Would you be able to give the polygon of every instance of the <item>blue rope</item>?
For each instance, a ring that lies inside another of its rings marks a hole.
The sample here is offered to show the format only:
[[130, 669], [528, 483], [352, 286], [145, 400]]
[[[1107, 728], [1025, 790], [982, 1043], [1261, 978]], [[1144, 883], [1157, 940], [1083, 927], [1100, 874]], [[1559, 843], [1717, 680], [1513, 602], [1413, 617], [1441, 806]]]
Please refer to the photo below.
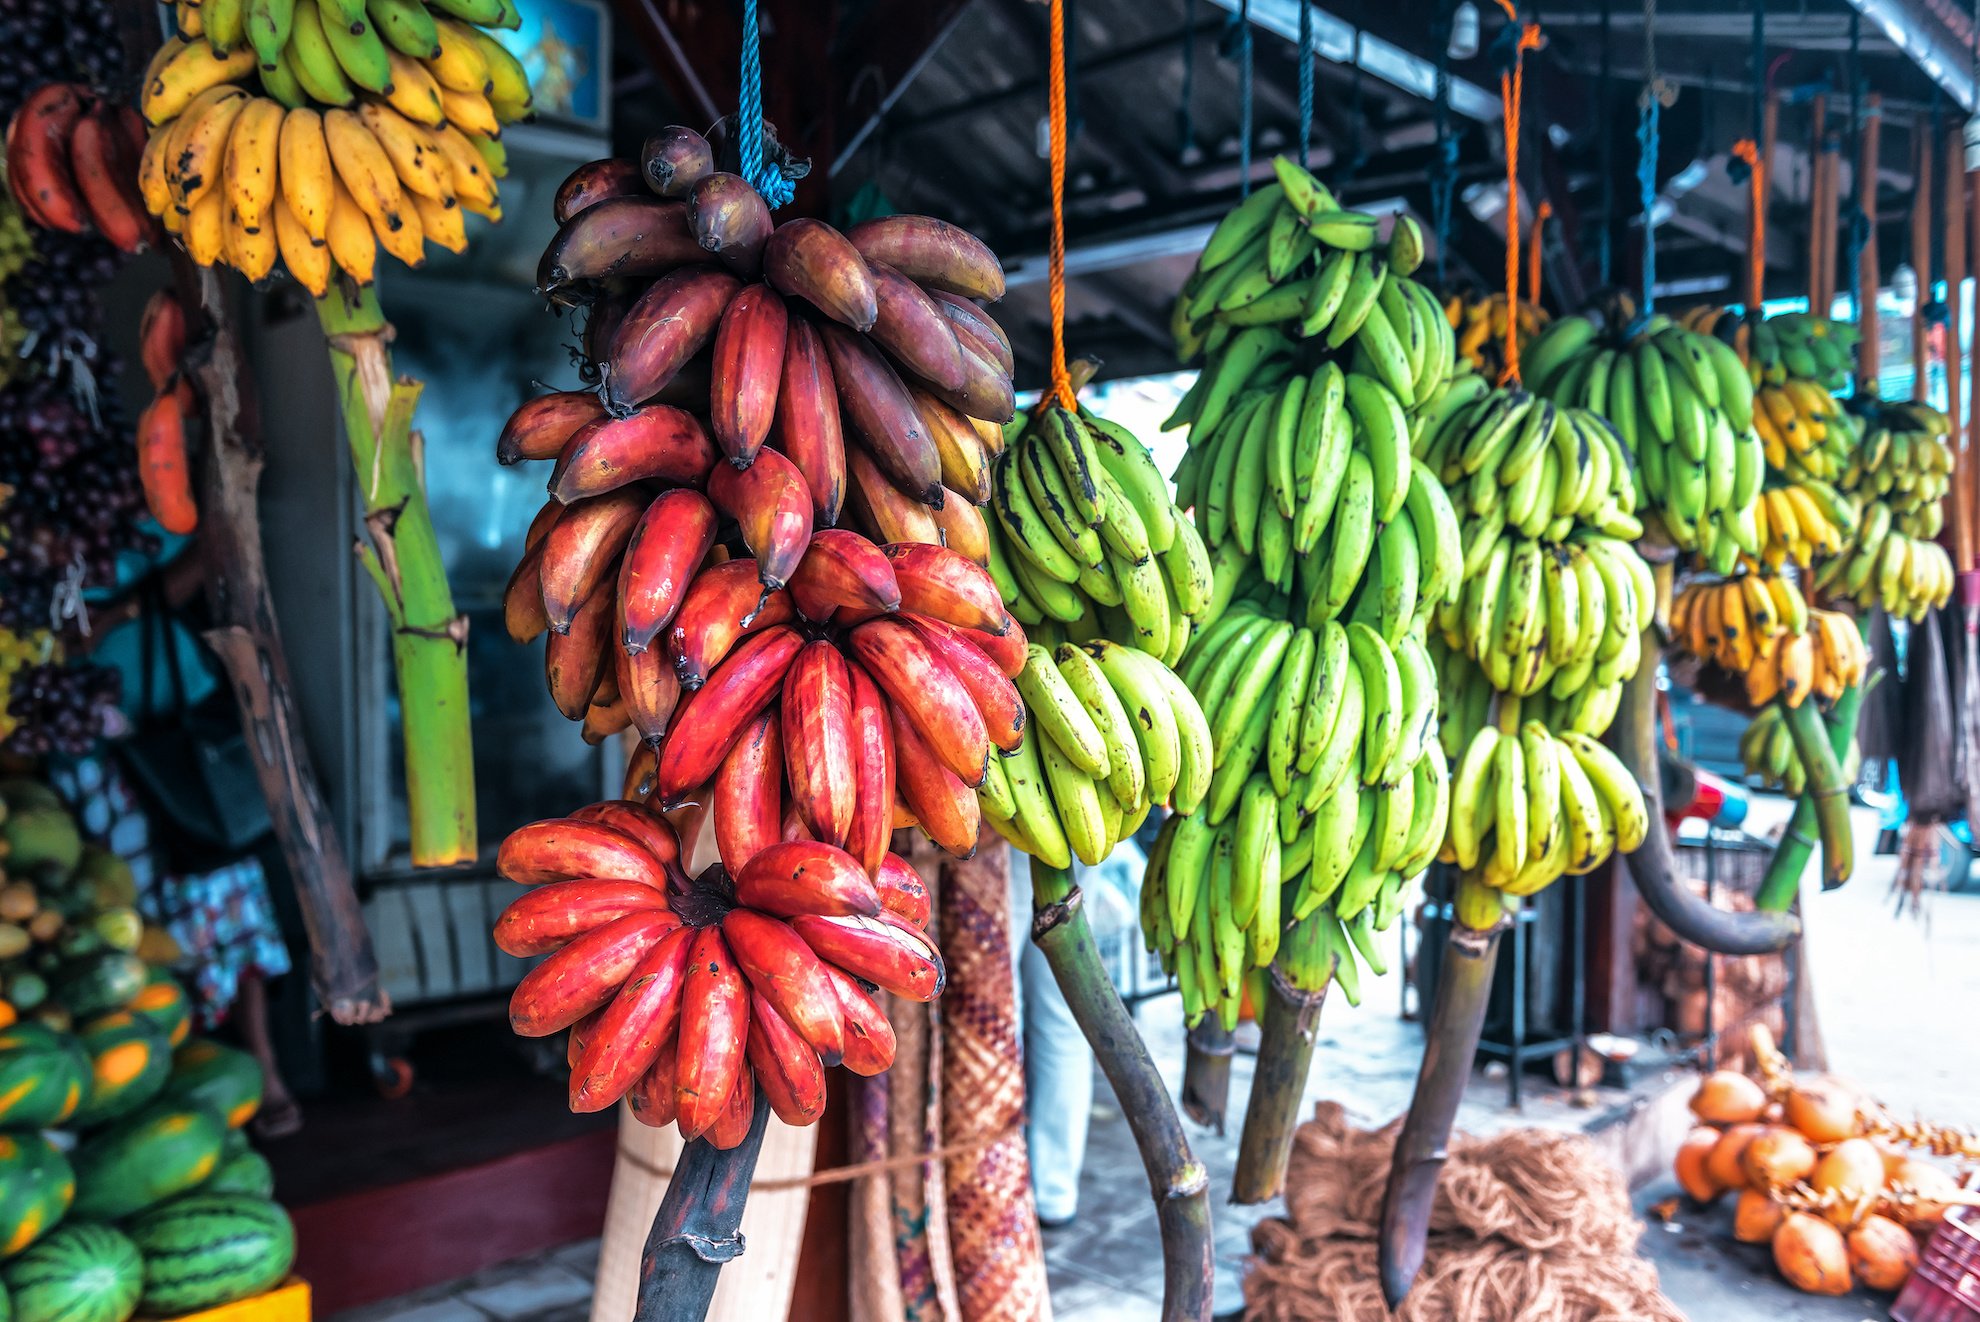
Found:
[[1433, 225], [1436, 237], [1437, 282], [1440, 289], [1447, 288], [1447, 256], [1450, 245], [1452, 205], [1455, 191], [1458, 143], [1450, 128], [1450, 85], [1449, 52], [1452, 6], [1445, 5], [1433, 34], [1437, 49], [1434, 113], [1437, 154], [1433, 162], [1430, 193]]
[[1196, 0], [1187, 0], [1185, 7], [1185, 21], [1182, 42], [1182, 56], [1183, 68], [1181, 102], [1177, 114], [1178, 143], [1177, 148], [1178, 159], [1186, 159], [1194, 146], [1192, 108], [1195, 68], [1196, 20]]
[[1613, 148], [1611, 126], [1611, 0], [1603, 0], [1600, 18], [1601, 55], [1600, 59], [1598, 116], [1599, 164], [1601, 179], [1601, 222], [1597, 249], [1598, 287], [1606, 289], [1611, 285], [1614, 217], [1614, 179], [1612, 167]]
[[[1861, 251], [1867, 239], [1867, 221], [1862, 210], [1863, 178], [1858, 170], [1852, 177], [1852, 194], [1846, 221], [1846, 265], [1852, 320], [1860, 325], [1863, 315], [1860, 296]], [[1863, 83], [1860, 72], [1860, 12], [1852, 8], [1850, 12], [1850, 45], [1848, 63], [1848, 76], [1850, 81], [1849, 140], [1857, 142], [1863, 111], [1862, 99]]]
[[1313, 118], [1314, 96], [1314, 84], [1312, 26], [1312, 12], [1309, 0], [1299, 0], [1299, 33], [1298, 104], [1299, 124], [1298, 161], [1303, 169], [1309, 164], [1309, 144]]
[[776, 166], [765, 162], [763, 156], [764, 118], [762, 104], [762, 80], [757, 0], [743, 0], [740, 91], [737, 124], [741, 175], [751, 183], [773, 209], [789, 203], [794, 197], [795, 187]]
[[1639, 147], [1638, 182], [1644, 229], [1642, 252], [1641, 302], [1637, 322], [1646, 322], [1652, 311], [1655, 282], [1655, 204], [1657, 196], [1656, 179], [1661, 104], [1655, 88], [1647, 88], [1641, 102], [1637, 135]]
[[1249, 0], [1241, 0], [1238, 13], [1240, 50], [1240, 144], [1241, 197], [1248, 197], [1251, 190], [1251, 167], [1253, 148], [1253, 51], [1251, 27], [1249, 19]]

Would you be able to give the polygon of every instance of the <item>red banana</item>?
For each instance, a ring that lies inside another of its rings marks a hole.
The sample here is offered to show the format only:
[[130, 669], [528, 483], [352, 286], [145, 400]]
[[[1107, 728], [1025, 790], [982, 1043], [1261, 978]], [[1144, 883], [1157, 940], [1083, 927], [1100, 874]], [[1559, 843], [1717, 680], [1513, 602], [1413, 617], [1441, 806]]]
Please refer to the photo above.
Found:
[[135, 189], [139, 157], [129, 151], [114, 107], [102, 104], [76, 121], [69, 143], [70, 162], [77, 190], [98, 233], [125, 254], [142, 250], [152, 235], [152, 221]]
[[896, 1038], [890, 1022], [881, 1006], [854, 978], [828, 963], [827, 968], [843, 1010], [844, 1042], [843, 1065], [854, 1073], [866, 1077], [877, 1075], [891, 1067], [896, 1049]]
[[853, 227], [845, 237], [870, 262], [885, 262], [919, 284], [972, 298], [996, 301], [1005, 294], [1005, 275], [993, 252], [979, 239], [956, 225], [923, 215], [898, 214], [865, 221]]
[[879, 543], [910, 541], [939, 542], [941, 534], [934, 510], [903, 493], [879, 468], [865, 447], [856, 447], [848, 453], [849, 503], [857, 523]]
[[794, 805], [786, 805], [781, 824], [780, 842], [785, 843], [810, 842], [816, 840]]
[[833, 917], [809, 915], [793, 918], [790, 924], [821, 959], [849, 974], [906, 999], [927, 1002], [939, 996], [946, 979], [944, 963], [930, 939], [910, 925], [887, 914], [879, 917]]
[[660, 814], [642, 802], [622, 799], [598, 802], [579, 809], [570, 815], [570, 820], [599, 823], [617, 829], [633, 839], [670, 874], [679, 871], [682, 865], [682, 850], [679, 838], [672, 825]]
[[706, 259], [687, 224], [684, 206], [647, 195], [625, 195], [601, 199], [562, 222], [538, 262], [537, 294], [561, 302], [583, 301], [582, 292], [570, 289], [579, 283], [607, 279], [648, 279]]
[[948, 489], [963, 493], [970, 503], [987, 503], [991, 495], [989, 455], [971, 419], [926, 390], [911, 388], [909, 392], [922, 421], [937, 449], [943, 483]]
[[594, 1112], [615, 1104], [653, 1065], [663, 1046], [673, 1038], [682, 1013], [688, 957], [696, 932], [684, 927], [671, 931], [645, 954], [594, 1023], [588, 1026], [583, 1048], [572, 1069], [568, 1104], [571, 1112]]
[[579, 608], [602, 588], [609, 596], [610, 576], [650, 499], [643, 490], [626, 489], [570, 505], [544, 536], [540, 571], [544, 609], [551, 629], [566, 633]]
[[170, 287], [155, 290], [145, 304], [140, 321], [140, 357], [150, 383], [155, 391], [161, 390], [178, 371], [185, 352], [188, 334], [186, 310]]
[[815, 839], [840, 848], [846, 844], [854, 815], [856, 784], [854, 758], [851, 683], [846, 661], [834, 643], [822, 639], [807, 643], [787, 671], [781, 696], [782, 736], [785, 766], [793, 803]]
[[676, 1088], [678, 1119], [683, 1137], [693, 1140], [716, 1122], [740, 1076], [746, 1072], [745, 1049], [750, 1017], [747, 982], [733, 960], [720, 928], [711, 926], [700, 929], [691, 944], [683, 1007], [679, 1025]]
[[718, 851], [723, 867], [735, 877], [752, 857], [782, 840], [784, 763], [779, 715], [773, 707], [756, 716], [731, 748], [716, 772], [713, 787], [712, 814]]
[[626, 771], [622, 778], [621, 793], [623, 797], [644, 802], [651, 793], [658, 758], [651, 742], [643, 742], [636, 746], [628, 760]]
[[528, 885], [579, 879], [638, 881], [665, 895], [668, 882], [666, 868], [638, 839], [615, 827], [601, 823], [564, 818], [534, 822], [509, 834], [498, 849], [497, 875]]
[[574, 1068], [597, 1022], [603, 1014], [603, 1009], [593, 1012], [572, 1026], [567, 1033], [566, 1056], [566, 1068]]
[[877, 877], [890, 843], [896, 775], [891, 719], [886, 699], [863, 666], [849, 660], [848, 669], [851, 681], [853, 756], [855, 778], [854, 815], [845, 846], [870, 877]]
[[804, 641], [795, 628], [776, 626], [745, 637], [700, 688], [682, 702], [660, 751], [655, 790], [664, 809], [676, 806], [709, 780], [749, 721], [776, 698], [790, 662]]
[[733, 878], [738, 905], [780, 917], [816, 914], [843, 916], [873, 916], [882, 908], [872, 880], [855, 858], [842, 849], [813, 840], [777, 843], [756, 853]]
[[763, 588], [755, 559], [743, 557], [703, 570], [689, 587], [667, 634], [666, 650], [684, 687], [696, 690], [740, 638], [751, 632], [791, 621], [796, 615], [788, 591], [769, 592]]
[[642, 652], [671, 622], [689, 586], [714, 543], [718, 517], [708, 498], [689, 488], [675, 488], [652, 499], [628, 541], [616, 586], [623, 623], [622, 646], [629, 652]]
[[514, 642], [527, 644], [546, 631], [550, 625], [544, 609], [540, 570], [544, 547], [540, 541], [536, 545], [528, 546], [518, 561], [505, 588], [503, 599], [505, 629]]
[[679, 269], [658, 279], [629, 310], [615, 332], [604, 368], [605, 401], [609, 410], [620, 414], [654, 397], [682, 367], [712, 340], [722, 313], [741, 282], [726, 271], [707, 265]]
[[714, 338], [709, 408], [711, 428], [723, 453], [736, 467], [747, 467], [765, 442], [775, 416], [790, 321], [783, 299], [765, 284], [747, 285], [729, 301]]
[[659, 1128], [675, 1123], [678, 1106], [676, 1090], [677, 1038], [662, 1043], [651, 1066], [633, 1086], [627, 1095], [628, 1106], [635, 1119], [647, 1126]]
[[968, 691], [920, 633], [895, 619], [881, 618], [859, 625], [849, 633], [853, 654], [869, 672], [895, 708], [900, 708], [944, 767], [970, 787], [982, 784], [991, 748], [986, 726]]
[[609, 588], [599, 588], [582, 604], [563, 632], [551, 631], [545, 645], [545, 679], [554, 704], [566, 718], [575, 721], [583, 719], [611, 663], [611, 628], [613, 617], [613, 595]]
[[904, 492], [928, 505], [942, 500], [940, 456], [917, 411], [906, 386], [882, 353], [866, 338], [829, 324], [821, 327], [837, 387], [843, 418], [857, 437], [864, 442], [878, 464]]
[[621, 647], [615, 647], [616, 680], [630, 720], [646, 743], [655, 744], [665, 735], [681, 696], [681, 686], [670, 657], [663, 650], [650, 647], [638, 654], [629, 654]]
[[840, 1010], [832, 984], [820, 960], [788, 923], [745, 908], [731, 909], [722, 919], [722, 931], [734, 958], [754, 989], [816, 1050], [826, 1067], [837, 1065], [843, 1054], [843, 1034]]
[[892, 564], [901, 590], [901, 610], [942, 620], [960, 627], [998, 634], [1007, 630], [1011, 622], [989, 571], [952, 549], [920, 543], [897, 543], [881, 548]]
[[[600, 370], [600, 366], [609, 355], [611, 343], [626, 314], [643, 291], [638, 285], [623, 286], [609, 283], [592, 291], [592, 298], [587, 307], [580, 343], [586, 362], [593, 367], [595, 376]], [[688, 368], [683, 368], [662, 395], [670, 393], [674, 385], [688, 375]]]
[[803, 474], [811, 492], [816, 526], [829, 527], [837, 523], [846, 487], [846, 455], [835, 383], [828, 354], [816, 328], [803, 317], [792, 317], [789, 325], [774, 424], [775, 444]]
[[547, 485], [552, 496], [565, 503], [600, 496], [639, 481], [654, 480], [673, 486], [701, 487], [719, 460], [718, 451], [693, 415], [669, 405], [654, 403], [617, 418], [600, 413], [573, 429], [563, 445]]
[[756, 453], [753, 462], [740, 470], [727, 464], [718, 465], [709, 478], [707, 494], [717, 508], [737, 521], [744, 541], [754, 557], [763, 587], [773, 591], [784, 587], [809, 547], [813, 529], [813, 498], [802, 473], [787, 457], [769, 449]]
[[639, 163], [624, 158], [608, 157], [583, 163], [569, 174], [559, 186], [553, 198], [553, 218], [561, 226], [581, 212], [608, 199], [622, 197], [650, 197]]
[[980, 566], [987, 566], [989, 552], [988, 527], [982, 510], [960, 493], [950, 490], [943, 506], [930, 512], [940, 531], [940, 542]]
[[[822, 1114], [826, 1101], [824, 1067], [817, 1053], [759, 993], [751, 991], [751, 1030], [745, 1050], [758, 1089], [763, 1092], [777, 1116], [787, 1124], [801, 1127], [815, 1122]], [[835, 990], [834, 1011], [838, 1013]]]
[[965, 859], [974, 854], [980, 824], [980, 809], [974, 791], [944, 767], [898, 704], [892, 707], [897, 790], [925, 834], [941, 849]]
[[900, 595], [891, 562], [871, 540], [849, 530], [835, 528], [815, 531], [805, 555], [790, 580], [791, 597], [800, 615], [815, 622], [828, 624], [837, 610], [891, 612], [899, 607]]
[[1022, 741], [1026, 711], [1016, 685], [969, 635], [946, 622], [923, 616], [903, 613], [902, 618], [920, 632], [931, 648], [968, 691], [983, 721], [992, 743], [1005, 753], [1015, 752]]
[[931, 915], [931, 899], [925, 885], [913, 867], [897, 855], [887, 852], [874, 878], [883, 909], [918, 928], [925, 930]]
[[494, 944], [503, 952], [521, 959], [553, 952], [578, 936], [628, 914], [666, 909], [666, 895], [643, 882], [615, 880], [578, 880], [546, 884], [526, 891], [506, 907], [496, 921], [493, 932]]
[[629, 914], [586, 933], [546, 959], [523, 977], [512, 994], [509, 1015], [512, 1030], [521, 1037], [543, 1037], [571, 1026], [609, 1001], [658, 939], [679, 925], [673, 914], [657, 911]]
[[46, 82], [28, 95], [6, 128], [7, 183], [29, 219], [44, 228], [80, 234], [89, 226], [84, 203], [76, 187], [69, 158], [69, 138], [84, 110], [84, 98], [74, 83]]
[[970, 299], [945, 290], [929, 289], [929, 293], [956, 328], [960, 340], [980, 355], [997, 363], [1007, 375], [1014, 373], [1014, 359], [1008, 335], [989, 313]]
[[496, 456], [500, 464], [509, 465], [524, 460], [555, 458], [561, 453], [578, 429], [605, 416], [604, 409], [594, 390], [574, 390], [548, 393], [526, 401], [511, 414], [498, 440]]
[[870, 334], [906, 371], [954, 391], [965, 384], [963, 352], [952, 324], [932, 298], [909, 278], [884, 263], [868, 262], [875, 281], [877, 316]]
[[730, 1095], [716, 1119], [701, 1135], [713, 1148], [724, 1151], [733, 1150], [746, 1139], [754, 1122], [755, 1106], [755, 1082], [753, 1072], [745, 1067], [739, 1074]]
[[[598, 687], [581, 722], [580, 735], [584, 742], [595, 747], [603, 744], [605, 740], [623, 732], [630, 727], [630, 716], [625, 702], [616, 691], [616, 682], [610, 670], [603, 670]], [[608, 696], [606, 691], [609, 685], [613, 689]]]
[[980, 355], [970, 345], [958, 341], [965, 372], [962, 387], [951, 390], [933, 381], [924, 381], [930, 391], [968, 416], [999, 424], [1010, 421], [1015, 413], [1015, 394], [1012, 379], [993, 359]]
[[140, 483], [148, 510], [163, 529], [173, 534], [188, 535], [198, 527], [198, 510], [194, 494], [186, 431], [187, 421], [195, 402], [190, 385], [182, 379], [155, 396], [140, 415], [135, 430]]
[[1007, 630], [1000, 634], [977, 630], [961, 630], [962, 636], [981, 649], [1007, 678], [1015, 679], [1026, 665], [1028, 640], [1022, 625], [1013, 618], [1009, 621]]
[[761, 270], [765, 245], [775, 225], [767, 204], [750, 182], [736, 174], [716, 170], [696, 182], [686, 195], [687, 221], [700, 246], [718, 257], [726, 267], [746, 279], [755, 279]]
[[713, 147], [702, 134], [686, 126], [668, 125], [648, 137], [643, 145], [641, 165], [648, 187], [661, 197], [682, 198], [697, 183], [713, 171]]
[[863, 334], [872, 328], [877, 316], [877, 297], [873, 276], [864, 259], [843, 234], [821, 220], [800, 217], [780, 225], [771, 234], [762, 254], [764, 275], [771, 285], [786, 295], [803, 298], [835, 321]]

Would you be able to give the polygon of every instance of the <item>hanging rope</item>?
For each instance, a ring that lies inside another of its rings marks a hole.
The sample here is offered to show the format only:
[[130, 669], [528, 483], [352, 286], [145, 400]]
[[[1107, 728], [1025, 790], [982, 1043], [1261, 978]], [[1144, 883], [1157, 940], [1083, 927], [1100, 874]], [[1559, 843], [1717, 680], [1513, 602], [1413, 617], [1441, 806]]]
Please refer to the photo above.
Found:
[[1240, 97], [1240, 185], [1241, 197], [1248, 197], [1252, 187], [1251, 168], [1253, 149], [1253, 51], [1251, 23], [1249, 17], [1249, 0], [1242, 0], [1236, 17], [1239, 23]]
[[1601, 184], [1601, 222], [1598, 245], [1598, 285], [1605, 289], [1611, 284], [1614, 216], [1614, 186], [1611, 99], [1611, 0], [1603, 0], [1600, 15], [1600, 90], [1598, 104], [1598, 132]]
[[1734, 158], [1745, 163], [1748, 184], [1750, 189], [1747, 287], [1745, 300], [1749, 311], [1760, 307], [1763, 301], [1765, 257], [1765, 206], [1766, 188], [1765, 169], [1760, 159], [1758, 142], [1752, 139], [1741, 139], [1731, 147]]
[[[1864, 311], [1861, 304], [1861, 253], [1868, 240], [1868, 222], [1863, 207], [1863, 179], [1861, 170], [1853, 170], [1850, 203], [1846, 210], [1846, 264], [1853, 321], [1861, 325]], [[1850, 84], [1849, 120], [1849, 141], [1859, 142], [1865, 111], [1863, 104], [1863, 81], [1860, 68], [1860, 13], [1852, 7], [1850, 14], [1848, 73]]]
[[1449, 51], [1454, 3], [1447, 3], [1440, 8], [1440, 16], [1434, 35], [1437, 53], [1433, 112], [1437, 150], [1432, 165], [1431, 192], [1432, 220], [1436, 238], [1437, 281], [1440, 290], [1447, 289], [1447, 256], [1450, 244], [1452, 206], [1455, 190], [1458, 143], [1450, 128], [1450, 84]]
[[1517, 304], [1520, 252], [1518, 163], [1525, 52], [1541, 47], [1539, 23], [1531, 20], [1521, 22], [1512, 0], [1497, 0], [1510, 22], [1501, 39], [1511, 38], [1510, 66], [1501, 69], [1502, 110], [1507, 172], [1505, 289], [1508, 311], [1504, 351], [1504, 367], [1498, 384], [1504, 385], [1520, 383]]
[[1349, 159], [1341, 176], [1344, 183], [1357, 176], [1366, 158], [1363, 142], [1364, 111], [1363, 104], [1362, 31], [1358, 26], [1354, 33], [1351, 49], [1350, 117], [1351, 121], [1351, 147]]
[[1185, 24], [1182, 36], [1182, 52], [1183, 70], [1181, 100], [1177, 115], [1178, 144], [1177, 155], [1180, 160], [1186, 160], [1194, 148], [1192, 106], [1195, 69], [1196, 21], [1197, 0], [1185, 0]]
[[741, 173], [774, 209], [790, 203], [796, 188], [775, 165], [766, 164], [763, 151], [764, 127], [760, 41], [757, 0], [743, 0], [740, 88], [737, 128]]
[[1529, 235], [1529, 247], [1527, 257], [1527, 302], [1537, 309], [1541, 304], [1543, 235], [1545, 222], [1553, 216], [1553, 209], [1550, 201], [1543, 199], [1539, 205]]
[[1655, 206], [1657, 198], [1656, 173], [1659, 145], [1660, 116], [1668, 90], [1658, 76], [1655, 52], [1655, 0], [1644, 0], [1644, 87], [1639, 99], [1639, 121], [1637, 133], [1639, 152], [1638, 172], [1639, 198], [1643, 222], [1641, 273], [1641, 299], [1632, 333], [1648, 320], [1653, 308], [1655, 281]]
[[1308, 0], [1299, 0], [1298, 69], [1298, 161], [1303, 169], [1309, 165], [1309, 151], [1314, 105], [1314, 83], [1312, 21], [1312, 7]]
[[1050, 142], [1051, 226], [1048, 265], [1049, 300], [1052, 332], [1051, 396], [1068, 411], [1075, 407], [1074, 391], [1067, 368], [1065, 342], [1065, 228], [1064, 205], [1068, 119], [1066, 99], [1064, 0], [1050, 0], [1048, 102]]

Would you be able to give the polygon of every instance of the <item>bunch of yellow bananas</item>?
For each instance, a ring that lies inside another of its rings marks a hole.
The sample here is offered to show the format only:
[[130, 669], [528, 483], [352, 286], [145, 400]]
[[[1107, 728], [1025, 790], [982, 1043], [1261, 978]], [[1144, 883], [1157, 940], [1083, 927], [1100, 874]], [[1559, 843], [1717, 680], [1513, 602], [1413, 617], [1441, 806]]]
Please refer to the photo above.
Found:
[[1867, 606], [1880, 607], [1897, 616], [1914, 619], [1949, 601], [1956, 576], [1949, 555], [1934, 541], [1944, 525], [1943, 505], [1955, 459], [1949, 443], [1950, 421], [1943, 412], [1921, 402], [1866, 400], [1850, 402], [1862, 438], [1849, 455], [1837, 483], [1845, 497], [1859, 503], [1862, 513], [1852, 541], [1823, 565], [1816, 578], [1817, 586]]
[[1855, 447], [1855, 431], [1847, 414], [1826, 388], [1810, 380], [1792, 378], [1783, 383], [1762, 385], [1755, 391], [1754, 430], [1760, 436], [1767, 463], [1772, 469], [1790, 476], [1834, 481]]
[[224, 261], [258, 282], [281, 260], [298, 282], [319, 296], [327, 289], [333, 265], [361, 285], [373, 278], [378, 247], [416, 267], [428, 242], [459, 252], [466, 244], [464, 211], [499, 220], [496, 180], [507, 173], [500, 126], [528, 114], [531, 92], [521, 63], [482, 27], [517, 25], [513, 0], [437, 0], [438, 14], [411, 0], [179, 0], [180, 32], [157, 51], [144, 78], [140, 108], [151, 127], [138, 169], [144, 203], [202, 266]]
[[1797, 707], [1812, 692], [1830, 703], [1841, 697], [1844, 691], [1861, 683], [1867, 671], [1868, 653], [1855, 623], [1842, 613], [1811, 608], [1807, 630], [1784, 638], [1766, 657], [1757, 657], [1745, 674], [1748, 700], [1757, 709], [1777, 699], [1788, 708]]
[[1776, 572], [1789, 562], [1805, 570], [1813, 565], [1815, 555], [1831, 556], [1839, 554], [1856, 534], [1859, 522], [1855, 506], [1830, 485], [1812, 478], [1804, 478], [1761, 491], [1753, 513], [1762, 545], [1759, 561]]
[[1811, 612], [1798, 586], [1786, 576], [1746, 573], [1733, 578], [1695, 580], [1685, 585], [1672, 601], [1671, 634], [1691, 655], [1736, 674], [1745, 674], [1757, 659], [1770, 656], [1782, 640], [1803, 634], [1808, 630]]
[[1446, 297], [1443, 304], [1446, 316], [1456, 335], [1456, 350], [1460, 360], [1467, 361], [1482, 374], [1496, 381], [1504, 368], [1504, 347], [1509, 320], [1514, 324], [1518, 344], [1522, 351], [1548, 325], [1549, 317], [1544, 310], [1524, 300], [1509, 303], [1503, 291], [1480, 296], [1473, 290]]

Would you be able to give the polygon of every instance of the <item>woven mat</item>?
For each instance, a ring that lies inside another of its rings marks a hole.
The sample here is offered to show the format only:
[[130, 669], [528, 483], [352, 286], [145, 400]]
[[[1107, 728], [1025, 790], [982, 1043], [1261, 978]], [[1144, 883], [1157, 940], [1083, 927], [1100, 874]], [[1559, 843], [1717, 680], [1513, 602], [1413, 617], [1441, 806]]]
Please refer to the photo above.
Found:
[[[943, 1168], [940, 1161], [897, 1168], [891, 1179], [894, 1226], [904, 1322], [960, 1322], [949, 1244]], [[887, 996], [887, 1012], [896, 1032], [897, 1050], [889, 1076], [889, 1155], [933, 1152], [941, 1140], [941, 1022], [936, 1004], [925, 1004]], [[907, 854], [932, 894], [939, 897], [939, 879], [930, 847]]]
[[[986, 829], [972, 861], [946, 861], [941, 868], [940, 927], [949, 974], [942, 1005], [943, 1140], [954, 1145], [986, 1132], [1012, 1131], [1023, 1118], [1024, 1080], [1010, 944], [1010, 853], [1002, 838]], [[1023, 1131], [1019, 1128], [983, 1149], [950, 1157], [945, 1164], [951, 1248], [962, 1322], [1049, 1322], [1051, 1314]]]

